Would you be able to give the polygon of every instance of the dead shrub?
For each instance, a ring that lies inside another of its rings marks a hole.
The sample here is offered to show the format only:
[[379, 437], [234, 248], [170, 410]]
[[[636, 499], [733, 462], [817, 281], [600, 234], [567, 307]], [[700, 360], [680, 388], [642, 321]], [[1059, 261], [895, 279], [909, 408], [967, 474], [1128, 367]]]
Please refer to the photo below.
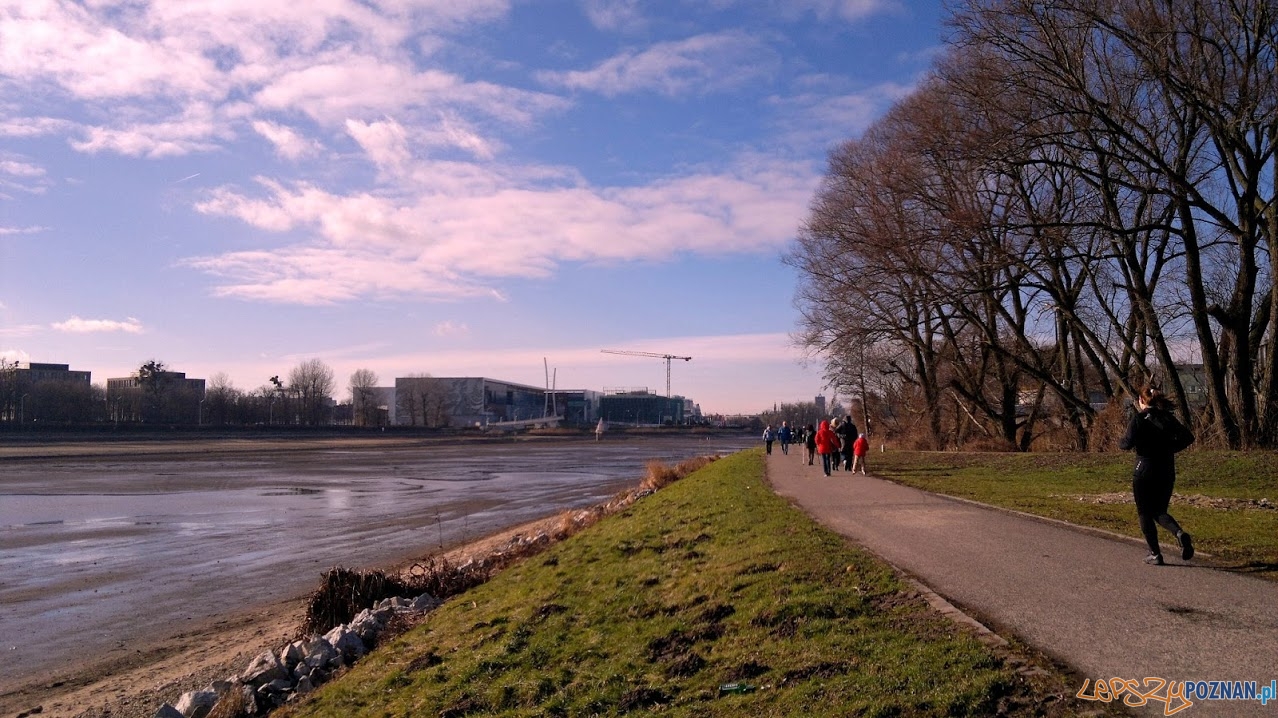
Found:
[[1122, 396], [1115, 396], [1096, 414], [1089, 431], [1089, 449], [1094, 452], [1107, 452], [1116, 450], [1119, 441], [1126, 431], [1128, 420], [1128, 411]]
[[248, 715], [248, 702], [243, 690], [233, 689], [222, 695], [206, 718], [241, 718]]

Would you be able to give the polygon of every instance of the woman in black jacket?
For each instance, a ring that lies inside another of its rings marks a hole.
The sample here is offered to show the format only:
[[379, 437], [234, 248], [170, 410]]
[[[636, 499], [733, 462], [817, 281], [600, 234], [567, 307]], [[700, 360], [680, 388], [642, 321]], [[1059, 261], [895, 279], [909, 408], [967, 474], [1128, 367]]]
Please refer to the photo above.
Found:
[[1194, 440], [1192, 433], [1176, 419], [1169, 409], [1169, 403], [1159, 390], [1147, 386], [1137, 398], [1137, 411], [1119, 445], [1122, 450], [1134, 450], [1137, 456], [1132, 486], [1140, 527], [1151, 552], [1144, 562], [1154, 565], [1164, 565], [1157, 532], [1158, 524], [1175, 535], [1181, 548], [1182, 559], [1192, 559], [1194, 548], [1190, 534], [1184, 531], [1167, 511], [1175, 482], [1175, 454], [1190, 445]]

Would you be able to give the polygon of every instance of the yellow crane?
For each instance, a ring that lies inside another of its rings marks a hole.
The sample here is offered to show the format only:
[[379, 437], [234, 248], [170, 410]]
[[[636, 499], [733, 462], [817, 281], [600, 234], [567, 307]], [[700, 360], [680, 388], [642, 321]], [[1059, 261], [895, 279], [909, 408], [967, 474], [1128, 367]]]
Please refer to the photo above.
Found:
[[639, 356], [664, 359], [666, 362], [667, 386], [667, 398], [671, 398], [671, 361], [675, 359], [690, 361], [692, 357], [686, 356], [638, 351], [603, 349], [602, 353], [633, 356]]

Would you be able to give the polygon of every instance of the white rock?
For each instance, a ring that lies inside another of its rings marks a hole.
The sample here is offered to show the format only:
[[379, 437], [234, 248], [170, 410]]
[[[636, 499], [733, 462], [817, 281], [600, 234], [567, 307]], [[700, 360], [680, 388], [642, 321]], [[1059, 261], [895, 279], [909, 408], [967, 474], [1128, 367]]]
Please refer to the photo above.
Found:
[[182, 694], [174, 708], [186, 718], [205, 718], [212, 710], [219, 698], [217, 693], [210, 691], [192, 691]]
[[299, 668], [303, 665], [311, 669], [323, 667], [327, 665], [336, 658], [340, 657], [340, 653], [325, 639], [321, 637], [316, 637], [305, 645], [305, 656]]
[[360, 636], [346, 626], [338, 626], [323, 637], [345, 658], [358, 658], [366, 653], [366, 646]]
[[291, 671], [305, 658], [305, 643], [301, 641], [295, 641], [291, 643], [280, 652], [279, 661], [287, 670]]
[[185, 718], [181, 712], [171, 705], [167, 703], [163, 703], [152, 718]]
[[432, 610], [443, 603], [428, 593], [424, 593], [415, 598], [409, 606], [410, 610], [414, 611], [423, 612]]
[[273, 652], [268, 651], [258, 655], [242, 675], [243, 682], [256, 688], [277, 679], [287, 677], [289, 673]]

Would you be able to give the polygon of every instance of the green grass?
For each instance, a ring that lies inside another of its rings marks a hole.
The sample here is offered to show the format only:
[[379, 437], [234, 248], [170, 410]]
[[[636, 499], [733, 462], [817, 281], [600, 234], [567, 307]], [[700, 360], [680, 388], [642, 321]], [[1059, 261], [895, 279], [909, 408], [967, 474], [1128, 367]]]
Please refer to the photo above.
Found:
[[[1065, 678], [1053, 673], [1027, 680], [971, 634], [944, 619], [900, 583], [889, 568], [813, 522], [778, 498], [764, 482], [761, 451], [749, 451], [718, 461], [445, 604], [419, 626], [377, 650], [341, 678], [281, 713], [287, 716], [609, 716], [635, 713], [677, 716], [890, 716], [1073, 715], [1076, 707]], [[721, 694], [721, 685], [746, 682], [756, 689], [746, 694]]]
[[[923, 489], [1139, 537], [1134, 504], [1093, 504], [1079, 497], [1118, 493], [1130, 496], [1133, 456], [1122, 454], [1022, 454], [930, 452], [891, 452], [871, 454], [871, 470], [888, 479]], [[1220, 566], [1278, 580], [1278, 510], [1247, 507], [1218, 508], [1187, 501], [1179, 496], [1227, 499], [1268, 499], [1278, 505], [1278, 452], [1187, 451], [1177, 457], [1178, 477], [1171, 512], [1194, 537], [1196, 547]]]

